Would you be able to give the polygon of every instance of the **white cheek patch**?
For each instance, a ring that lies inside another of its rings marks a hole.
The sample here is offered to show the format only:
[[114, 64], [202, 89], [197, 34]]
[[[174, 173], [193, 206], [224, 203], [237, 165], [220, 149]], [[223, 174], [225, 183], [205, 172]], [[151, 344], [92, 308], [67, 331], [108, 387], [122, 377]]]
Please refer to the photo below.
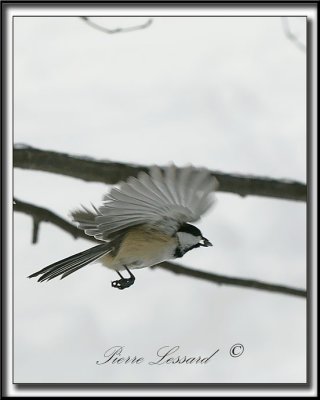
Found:
[[198, 244], [201, 239], [201, 237], [197, 237], [189, 233], [185, 232], [179, 232], [178, 235], [179, 240], [182, 248], [188, 248]]

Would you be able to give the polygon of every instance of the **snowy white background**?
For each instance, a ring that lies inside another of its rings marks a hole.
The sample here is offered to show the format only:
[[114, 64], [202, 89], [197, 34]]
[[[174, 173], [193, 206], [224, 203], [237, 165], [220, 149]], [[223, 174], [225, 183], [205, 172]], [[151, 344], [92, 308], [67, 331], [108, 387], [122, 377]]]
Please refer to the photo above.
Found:
[[[306, 55], [284, 36], [280, 17], [243, 18], [156, 18], [148, 29], [115, 35], [107, 35], [91, 28], [79, 18], [21, 17], [14, 20], [14, 142], [27, 144], [40, 148], [124, 162], [164, 165], [172, 161], [181, 166], [189, 163], [227, 172], [244, 173], [306, 181]], [[14, 217], [14, 382], [204, 382], [235, 383], [306, 382], [306, 303], [304, 299], [254, 290], [223, 286], [175, 275], [162, 270], [138, 270], [134, 287], [124, 291], [113, 290], [109, 283], [116, 278], [115, 273], [94, 264], [63, 280], [40, 284], [25, 277], [48, 264], [89, 247], [90, 242], [72, 237], [49, 224], [41, 224], [39, 244], [31, 245], [31, 218], [17, 212]], [[254, 197], [245, 198], [218, 192], [216, 206], [198, 225], [215, 247], [192, 251], [179, 262], [185, 265], [226, 275], [257, 279], [302, 288], [306, 286], [306, 203]], [[14, 169], [14, 194], [19, 199], [46, 207], [67, 218], [70, 210], [81, 204], [98, 203], [109, 187], [52, 174]], [[125, 345], [125, 354], [143, 356], [147, 361], [154, 360], [158, 347], [181, 345], [180, 355], [209, 355], [219, 348], [220, 352], [206, 365], [151, 366], [146, 363], [138, 365], [96, 365], [96, 360], [102, 360], [104, 351], [114, 345]], [[110, 28], [130, 26], [145, 22], [147, 18], [97, 18], [96, 21]], [[305, 43], [305, 18], [292, 18], [290, 24], [301, 41]], [[230, 358], [229, 348], [238, 341], [246, 347], [240, 358]]]

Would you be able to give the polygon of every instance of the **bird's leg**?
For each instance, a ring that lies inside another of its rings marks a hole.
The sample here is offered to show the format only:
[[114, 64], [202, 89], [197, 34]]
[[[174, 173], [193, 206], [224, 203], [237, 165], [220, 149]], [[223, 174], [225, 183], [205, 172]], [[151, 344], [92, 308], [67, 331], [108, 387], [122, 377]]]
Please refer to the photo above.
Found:
[[131, 272], [126, 266], [124, 266], [126, 270], [127, 270], [129, 274], [129, 278], [124, 278], [118, 270], [117, 272], [121, 279], [120, 280], [112, 281], [112, 287], [118, 288], [118, 289], [122, 290], [129, 287], [134, 284], [135, 279], [134, 275]]

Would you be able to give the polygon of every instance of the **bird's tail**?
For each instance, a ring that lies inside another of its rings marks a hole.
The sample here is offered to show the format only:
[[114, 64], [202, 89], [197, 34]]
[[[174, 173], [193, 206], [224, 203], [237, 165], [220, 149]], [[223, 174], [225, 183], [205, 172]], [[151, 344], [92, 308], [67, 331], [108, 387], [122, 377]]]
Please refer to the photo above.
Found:
[[60, 275], [62, 279], [74, 272], [99, 258], [110, 251], [110, 245], [107, 243], [103, 243], [89, 249], [73, 255], [64, 259], [54, 263], [34, 273], [27, 277], [32, 278], [41, 275], [37, 282], [48, 281]]

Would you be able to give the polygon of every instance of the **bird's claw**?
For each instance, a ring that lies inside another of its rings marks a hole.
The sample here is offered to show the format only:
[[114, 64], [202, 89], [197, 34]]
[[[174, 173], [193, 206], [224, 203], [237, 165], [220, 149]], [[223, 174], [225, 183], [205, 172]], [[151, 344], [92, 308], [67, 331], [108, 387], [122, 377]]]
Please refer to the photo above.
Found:
[[135, 280], [136, 279], [132, 276], [129, 278], [122, 278], [118, 280], [116, 280], [111, 282], [112, 287], [117, 288], [121, 290], [122, 290], [131, 286], [132, 286]]

